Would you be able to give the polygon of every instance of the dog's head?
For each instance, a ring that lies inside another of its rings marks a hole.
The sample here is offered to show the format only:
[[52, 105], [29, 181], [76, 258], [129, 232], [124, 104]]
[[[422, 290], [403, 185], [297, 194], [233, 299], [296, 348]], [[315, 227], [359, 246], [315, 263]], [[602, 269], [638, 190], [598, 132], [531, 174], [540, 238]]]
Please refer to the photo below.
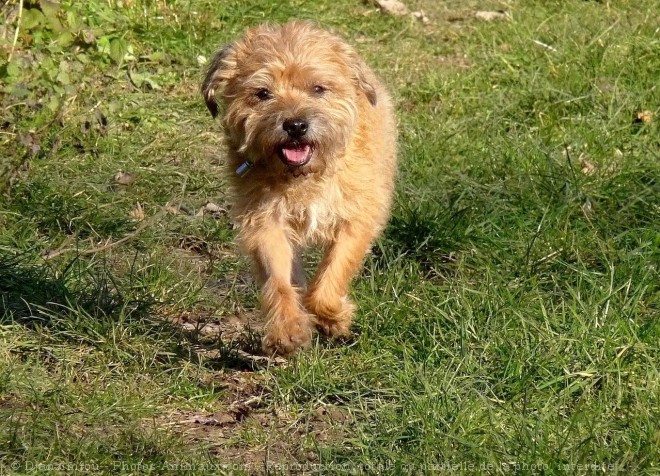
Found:
[[308, 22], [294, 21], [281, 26], [264, 25], [248, 30], [242, 38], [218, 51], [212, 59], [202, 86], [202, 95], [213, 117], [219, 115], [218, 97], [223, 114], [223, 120], [230, 146], [247, 160], [275, 173], [321, 170], [346, 147], [353, 133], [359, 108], [375, 106], [377, 99], [373, 77], [354, 50], [336, 37]]

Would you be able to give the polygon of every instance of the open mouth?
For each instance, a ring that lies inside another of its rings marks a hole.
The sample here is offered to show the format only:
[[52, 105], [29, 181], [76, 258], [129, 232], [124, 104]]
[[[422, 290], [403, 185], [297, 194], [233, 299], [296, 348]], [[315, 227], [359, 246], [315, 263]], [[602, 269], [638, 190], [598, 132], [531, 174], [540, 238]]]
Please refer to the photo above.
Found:
[[278, 148], [278, 154], [283, 163], [290, 166], [298, 167], [306, 164], [312, 158], [312, 147], [310, 144], [302, 143], [286, 143]]

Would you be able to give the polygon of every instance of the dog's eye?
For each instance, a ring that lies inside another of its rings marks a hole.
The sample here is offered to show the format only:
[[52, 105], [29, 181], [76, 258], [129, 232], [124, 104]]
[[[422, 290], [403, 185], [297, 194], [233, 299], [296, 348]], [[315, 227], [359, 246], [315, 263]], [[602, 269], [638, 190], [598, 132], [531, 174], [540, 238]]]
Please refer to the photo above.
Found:
[[263, 88], [256, 90], [256, 96], [260, 101], [264, 101], [269, 99], [272, 97], [271, 93], [268, 89], [264, 88]]
[[328, 90], [324, 87], [320, 85], [315, 85], [313, 88], [314, 93], [317, 95], [321, 95], [327, 91]]

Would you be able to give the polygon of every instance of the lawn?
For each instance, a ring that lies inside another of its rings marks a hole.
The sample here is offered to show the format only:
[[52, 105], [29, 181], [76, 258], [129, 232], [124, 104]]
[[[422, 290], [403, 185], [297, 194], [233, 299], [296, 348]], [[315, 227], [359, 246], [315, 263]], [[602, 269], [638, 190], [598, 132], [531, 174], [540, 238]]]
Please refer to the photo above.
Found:
[[[423, 11], [427, 20], [387, 15], [362, 0], [93, 0], [85, 1], [8, 0], [0, 11], [0, 474], [545, 474], [659, 474], [660, 458], [660, 3], [656, 0], [584, 1], [407, 0], [410, 11]], [[341, 34], [362, 53], [393, 91], [400, 125], [400, 170], [392, 218], [350, 291], [359, 308], [352, 337], [342, 344], [318, 338], [311, 349], [288, 360], [265, 358], [259, 351], [261, 325], [249, 263], [237, 253], [227, 212], [220, 127], [209, 115], [198, 92], [205, 59], [251, 24], [308, 17]], [[500, 12], [489, 21], [477, 11]]]

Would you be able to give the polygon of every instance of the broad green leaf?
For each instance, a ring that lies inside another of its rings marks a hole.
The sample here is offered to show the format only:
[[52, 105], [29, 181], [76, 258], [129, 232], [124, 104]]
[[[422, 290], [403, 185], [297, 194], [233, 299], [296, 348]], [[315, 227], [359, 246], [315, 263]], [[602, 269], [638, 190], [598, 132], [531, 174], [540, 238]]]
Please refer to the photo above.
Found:
[[128, 50], [128, 42], [121, 38], [116, 38], [110, 41], [110, 49], [109, 53], [111, 58], [117, 63], [121, 63]]
[[151, 53], [150, 58], [153, 61], [161, 63], [170, 63], [171, 61], [169, 55], [166, 53], [161, 51], [158, 51]]
[[82, 24], [79, 18], [75, 12], [70, 10], [66, 12], [66, 21], [70, 31], [75, 32], [73, 31], [77, 31], [81, 28]]
[[56, 96], [51, 96], [46, 106], [51, 112], [55, 112], [59, 109], [60, 103], [60, 99]]
[[21, 75], [21, 69], [18, 63], [19, 62], [15, 60], [7, 64], [6, 69], [7, 76], [12, 77], [17, 77]]
[[49, 25], [52, 30], [59, 33], [64, 30], [64, 28], [58, 16], [58, 13], [60, 9], [60, 4], [49, 0], [40, 0], [39, 4], [44, 15], [47, 20]]
[[40, 66], [46, 78], [51, 81], [55, 81], [59, 72], [59, 67], [55, 63], [52, 58], [46, 58], [41, 64]]
[[57, 38], [57, 42], [58, 42], [60, 46], [65, 47], [70, 46], [74, 41], [74, 37], [72, 33], [68, 31], [62, 31]]
[[162, 89], [161, 87], [155, 80], [152, 75], [147, 73], [129, 72], [131, 80], [136, 87], [142, 89], [147, 85], [149, 89], [156, 90]]
[[42, 12], [37, 9], [25, 9], [22, 15], [21, 26], [26, 31], [33, 29], [38, 26], [43, 25], [47, 22]]
[[101, 36], [97, 41], [96, 43], [99, 53], [107, 55], [111, 54], [110, 53], [110, 45], [111, 37], [107, 36]]
[[71, 78], [68, 71], [64, 70], [60, 70], [60, 71], [57, 76], [56, 80], [60, 83], [64, 85], [68, 85], [71, 84]]

